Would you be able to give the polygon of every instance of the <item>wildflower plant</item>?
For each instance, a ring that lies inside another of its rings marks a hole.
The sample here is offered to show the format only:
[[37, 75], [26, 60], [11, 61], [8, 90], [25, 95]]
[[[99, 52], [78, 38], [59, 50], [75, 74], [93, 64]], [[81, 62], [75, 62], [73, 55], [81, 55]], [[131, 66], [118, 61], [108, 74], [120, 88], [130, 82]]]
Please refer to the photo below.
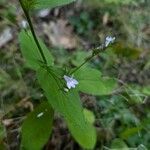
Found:
[[51, 8], [62, 5], [67, 4], [75, 0], [60, 0], [62, 1], [54, 0], [19, 0], [20, 3], [26, 17], [29, 27], [30, 28], [25, 28], [20, 32], [19, 37], [20, 46], [22, 54], [26, 61], [26, 65], [31, 69], [35, 71], [37, 79], [42, 89], [47, 100], [42, 102], [27, 118], [24, 122], [22, 128], [22, 139], [21, 146], [26, 149], [33, 150], [40, 150], [48, 140], [51, 134], [54, 115], [55, 111], [59, 112], [64, 119], [73, 138], [78, 142], [81, 147], [88, 149], [93, 149], [95, 145], [96, 141], [96, 130], [93, 124], [87, 120], [87, 116], [85, 116], [84, 109], [82, 106], [80, 99], [79, 92], [83, 92], [88, 94], [97, 95], [106, 95], [111, 94], [117, 85], [116, 81], [111, 78], [103, 78], [102, 74], [99, 70], [88, 67], [83, 67], [84, 65], [96, 56], [107, 49], [114, 42], [115, 38], [113, 37], [106, 37], [105, 41], [98, 47], [92, 50], [92, 55], [85, 59], [85, 60], [82, 64], [75, 68], [70, 69], [66, 72], [63, 68], [57, 67], [54, 62], [54, 58], [46, 46], [39, 37], [38, 39], [31, 20], [30, 11], [34, 9], [38, 9], [50, 7]]

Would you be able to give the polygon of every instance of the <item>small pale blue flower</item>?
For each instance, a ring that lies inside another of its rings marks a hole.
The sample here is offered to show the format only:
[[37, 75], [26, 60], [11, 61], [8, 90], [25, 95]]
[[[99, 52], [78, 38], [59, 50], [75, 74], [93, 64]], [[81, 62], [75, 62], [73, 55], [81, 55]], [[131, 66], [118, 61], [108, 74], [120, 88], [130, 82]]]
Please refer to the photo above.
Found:
[[66, 82], [66, 86], [67, 84], [68, 89], [75, 88], [78, 83], [79, 82], [75, 79], [71, 77], [64, 75], [64, 79]]
[[105, 47], [108, 47], [108, 45], [114, 42], [116, 38], [115, 37], [107, 36], [105, 40]]

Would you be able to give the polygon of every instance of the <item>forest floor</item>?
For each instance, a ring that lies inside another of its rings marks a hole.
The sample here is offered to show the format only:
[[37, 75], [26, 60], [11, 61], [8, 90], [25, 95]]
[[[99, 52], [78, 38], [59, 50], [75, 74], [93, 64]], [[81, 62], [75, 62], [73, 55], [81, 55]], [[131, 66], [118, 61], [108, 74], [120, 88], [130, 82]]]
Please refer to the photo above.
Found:
[[[149, 122], [150, 118], [150, 98], [149, 100], [150, 92], [150, 32], [148, 8], [150, 7], [148, 0], [134, 5], [130, 4], [125, 5], [121, 4], [108, 4], [103, 2], [98, 5], [96, 4], [83, 3], [80, 1], [63, 7], [56, 8], [51, 10], [47, 9], [42, 11], [32, 12], [33, 20], [37, 34], [44, 39], [45, 44], [51, 49], [52, 53], [56, 58], [56, 64], [59, 66], [75, 66], [83, 61], [92, 48], [100, 45], [107, 35], [112, 35], [116, 37], [116, 44], [109, 50], [92, 60], [90, 64], [100, 70], [104, 76], [110, 76], [116, 78], [120, 86], [125, 85], [130, 86], [132, 95], [123, 90], [123, 95], [119, 96], [114, 93], [106, 96], [95, 97], [81, 93], [81, 98], [84, 106], [96, 114], [95, 125], [97, 129], [98, 141], [95, 149], [109, 149], [114, 139], [119, 138], [121, 133], [125, 133], [128, 137], [123, 139], [129, 147], [136, 148], [141, 145], [150, 150], [150, 135], [149, 131], [150, 127], [147, 123], [144, 124], [144, 128], [140, 130], [130, 132], [128, 129], [135, 128], [138, 123]], [[24, 61], [21, 54], [18, 41], [18, 35], [21, 29], [21, 23], [25, 18], [19, 4], [12, 0], [11, 2], [0, 2], [0, 88], [0, 95], [1, 99], [0, 112], [0, 118], [2, 122], [0, 126], [0, 145], [6, 146], [9, 150], [15, 150], [19, 149], [20, 141], [21, 125], [29, 112], [31, 112], [39, 103], [42, 97], [42, 94], [33, 72], [24, 65]], [[72, 138], [64, 122], [58, 114], [56, 114], [54, 123], [53, 132], [48, 143], [46, 144], [44, 149], [61, 150], [78, 150], [82, 149]], [[139, 137], [139, 131], [141, 135]]]

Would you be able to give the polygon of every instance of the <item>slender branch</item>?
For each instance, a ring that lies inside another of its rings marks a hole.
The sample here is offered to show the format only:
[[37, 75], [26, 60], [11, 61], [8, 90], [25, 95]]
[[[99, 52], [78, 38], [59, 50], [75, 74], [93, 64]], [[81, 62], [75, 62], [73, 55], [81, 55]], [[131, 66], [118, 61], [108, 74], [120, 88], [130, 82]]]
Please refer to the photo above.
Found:
[[106, 50], [106, 46], [105, 48], [103, 45], [93, 50], [93, 53], [90, 57], [86, 58], [86, 59], [82, 64], [77, 67], [70, 73], [71, 75], [81, 68], [83, 66], [88, 62], [92, 60], [93, 58], [94, 57], [98, 55], [101, 51], [105, 51]]
[[76, 72], [78, 70], [83, 66], [94, 57], [93, 55], [89, 57], [84, 61], [84, 62], [73, 70], [70, 74], [72, 74]]
[[20, 3], [25, 15], [27, 20], [29, 24], [30, 29], [33, 36], [35, 42], [41, 55], [43, 60], [46, 65], [47, 63], [47, 61], [45, 57], [41, 47], [39, 43], [38, 39], [34, 30], [34, 27], [33, 27], [31, 19], [28, 11], [25, 7], [22, 1], [23, 0], [19, 0]]

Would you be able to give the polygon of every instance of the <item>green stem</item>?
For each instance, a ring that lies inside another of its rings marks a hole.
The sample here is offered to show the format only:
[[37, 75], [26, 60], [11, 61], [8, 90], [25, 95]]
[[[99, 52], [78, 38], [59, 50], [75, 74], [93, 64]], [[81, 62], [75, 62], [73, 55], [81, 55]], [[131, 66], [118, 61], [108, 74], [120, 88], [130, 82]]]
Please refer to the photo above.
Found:
[[101, 46], [103, 47], [97, 48], [99, 49], [95, 49], [94, 48], [93, 53], [90, 57], [86, 58], [86, 60], [80, 65], [73, 70], [70, 74], [71, 75], [81, 68], [83, 66], [88, 62], [92, 60], [93, 58], [93, 57], [97, 56], [100, 52], [105, 50], [107, 48], [105, 47]]
[[83, 66], [94, 57], [93, 55], [89, 57], [82, 63], [82, 64], [77, 67], [70, 73], [71, 75], [81, 68]]
[[30, 27], [31, 32], [33, 36], [35, 42], [41, 55], [43, 60], [46, 65], [47, 63], [47, 61], [45, 57], [41, 47], [39, 43], [38, 39], [34, 30], [34, 28], [32, 24], [32, 22], [30, 18], [29, 12], [28, 11], [25, 7], [22, 1], [23, 0], [19, 0], [20, 3], [26, 17]]

